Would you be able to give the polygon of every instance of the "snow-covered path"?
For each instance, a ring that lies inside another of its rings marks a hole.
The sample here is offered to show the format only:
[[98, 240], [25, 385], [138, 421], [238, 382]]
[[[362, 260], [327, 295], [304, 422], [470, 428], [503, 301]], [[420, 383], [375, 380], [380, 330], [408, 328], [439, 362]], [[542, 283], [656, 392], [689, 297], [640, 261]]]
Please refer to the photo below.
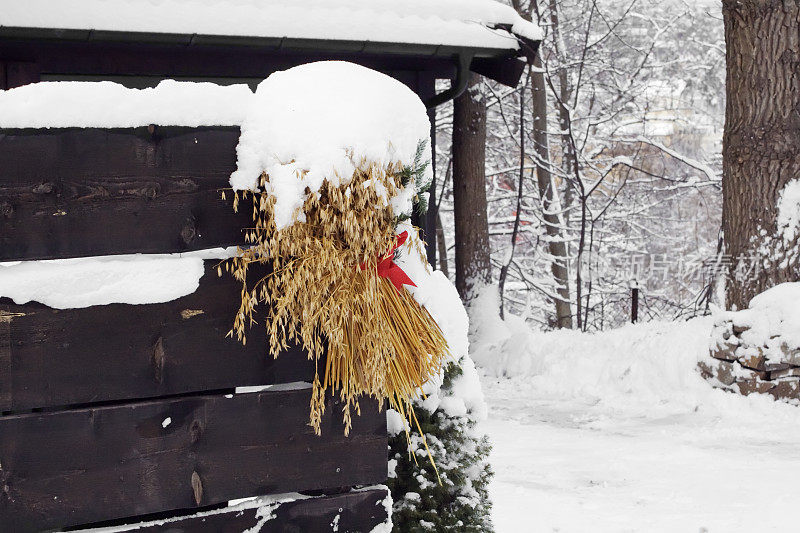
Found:
[[[532, 335], [526, 356], [536, 360], [510, 366], [529, 370], [511, 378], [484, 375], [482, 379], [490, 414], [483, 427], [493, 441], [492, 464], [496, 474], [490, 489], [494, 502], [493, 516], [498, 533], [551, 531], [568, 532], [728, 532], [799, 531], [794, 510], [800, 501], [800, 408], [761, 397], [745, 398], [710, 389], [693, 370], [698, 356], [706, 350], [710, 321], [698, 320], [689, 323], [640, 325], [597, 335], [562, 332]], [[492, 368], [487, 373], [502, 374], [510, 371]]]

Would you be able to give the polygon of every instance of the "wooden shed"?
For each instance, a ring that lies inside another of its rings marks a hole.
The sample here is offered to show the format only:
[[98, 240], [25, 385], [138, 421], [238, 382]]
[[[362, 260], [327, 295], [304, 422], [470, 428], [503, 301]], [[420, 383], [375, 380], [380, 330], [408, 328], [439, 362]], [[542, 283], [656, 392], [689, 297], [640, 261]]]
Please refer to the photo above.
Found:
[[[95, 305], [77, 309], [56, 309], [37, 302], [17, 304], [0, 293], [0, 531], [21, 532], [110, 525], [158, 531], [368, 531], [386, 522], [387, 435], [385, 417], [374, 404], [364, 405], [346, 438], [331, 398], [321, 437], [307, 426], [310, 389], [297, 385], [313, 378], [313, 364], [300, 349], [269, 359], [265, 337], [252, 334], [245, 347], [225, 336], [239, 303], [237, 282], [217, 276], [209, 260], [195, 292], [164, 303]], [[535, 36], [510, 9], [488, 0], [369, 1], [281, 2], [270, 0], [193, 1], [86, 0], [79, 4], [49, 0], [0, 0], [0, 88], [9, 89], [30, 83], [59, 80], [114, 81], [130, 87], [149, 87], [164, 79], [256, 84], [277, 70], [321, 59], [344, 59], [385, 72], [410, 86], [431, 108], [462, 91], [470, 70], [513, 86], [524, 66], [518, 55], [535, 48]], [[235, 213], [219, 193], [236, 167], [237, 127], [167, 127], [153, 124], [135, 128], [0, 128], [0, 261], [28, 261], [128, 254], [166, 254], [241, 244], [250, 216]], [[453, 79], [452, 88], [435, 92], [438, 79]]]

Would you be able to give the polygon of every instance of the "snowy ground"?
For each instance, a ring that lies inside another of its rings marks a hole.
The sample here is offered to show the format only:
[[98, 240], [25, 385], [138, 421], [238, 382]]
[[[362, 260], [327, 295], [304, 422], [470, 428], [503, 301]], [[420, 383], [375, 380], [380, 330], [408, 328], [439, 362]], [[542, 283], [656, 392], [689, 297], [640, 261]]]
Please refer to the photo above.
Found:
[[496, 475], [490, 489], [494, 502], [494, 520], [498, 533], [551, 531], [570, 532], [728, 532], [798, 531], [797, 518], [792, 511], [800, 500], [800, 407], [777, 403], [765, 397], [742, 397], [712, 389], [693, 371], [697, 360], [707, 349], [711, 321], [704, 319], [687, 323], [637, 325], [597, 335], [563, 332], [517, 335], [505, 351], [518, 351], [505, 364], [484, 370], [483, 384], [489, 407], [489, 418], [482, 427], [494, 442], [492, 461]]

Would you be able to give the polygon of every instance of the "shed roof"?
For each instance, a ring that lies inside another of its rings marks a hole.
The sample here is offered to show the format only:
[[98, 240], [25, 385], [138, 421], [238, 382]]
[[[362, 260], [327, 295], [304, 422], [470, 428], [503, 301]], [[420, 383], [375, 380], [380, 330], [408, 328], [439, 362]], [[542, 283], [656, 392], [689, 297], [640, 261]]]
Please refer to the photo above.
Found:
[[0, 0], [0, 31], [29, 29], [159, 34], [273, 39], [341, 41], [361, 43], [402, 43], [420, 45], [479, 49], [477, 55], [492, 56], [518, 49], [517, 36], [536, 41], [541, 38], [541, 32], [535, 24], [525, 21], [511, 7], [492, 0], [83, 0], [78, 4], [61, 0]]

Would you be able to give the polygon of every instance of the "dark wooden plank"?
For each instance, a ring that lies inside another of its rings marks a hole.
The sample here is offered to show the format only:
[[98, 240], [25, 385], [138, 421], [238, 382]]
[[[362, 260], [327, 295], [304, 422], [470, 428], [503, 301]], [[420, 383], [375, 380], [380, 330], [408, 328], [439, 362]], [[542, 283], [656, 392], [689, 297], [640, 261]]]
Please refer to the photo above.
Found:
[[0, 299], [0, 411], [17, 411], [38, 407], [47, 407], [115, 400], [135, 399], [246, 386], [313, 380], [314, 366], [297, 346], [273, 359], [268, 353], [266, 333], [259, 324], [251, 330], [246, 347], [226, 336], [239, 305], [240, 285], [229, 275], [217, 276], [215, 267], [219, 261], [206, 261], [206, 271], [194, 293], [167, 303], [143, 305], [114, 304], [80, 309], [57, 310], [35, 303], [16, 305], [5, 299]]
[[311, 390], [306, 389], [235, 395], [231, 397], [209, 395], [39, 414], [13, 415], [0, 418], [0, 523], [5, 531], [24, 532], [98, 522], [113, 519], [214, 504], [259, 495], [377, 483], [386, 480], [386, 419], [374, 401], [362, 401], [362, 415], [354, 419], [349, 438], [343, 435], [340, 406], [329, 400], [320, 437], [307, 424]]
[[228, 179], [235, 167], [239, 128], [156, 128], [111, 129], [0, 130], [0, 260], [39, 259], [131, 253], [166, 253], [242, 244], [242, 229], [251, 223], [249, 212], [233, 213], [229, 196], [227, 201], [221, 200], [221, 189], [229, 187]]
[[[329, 496], [324, 496], [279, 503], [270, 503], [268, 498], [227, 508], [204, 512], [190, 516], [137, 523], [133, 520], [129, 521], [131, 527], [115, 526], [117, 531], [135, 531], [143, 533], [239, 533], [246, 531], [252, 533], [273, 533], [339, 531], [343, 533], [368, 533], [388, 519], [388, 513], [383, 503], [388, 494], [387, 488], [375, 488]], [[90, 533], [98, 529], [85, 529], [83, 533]]]
[[40, 81], [40, 68], [39, 64], [33, 61], [6, 61], [6, 86], [9, 89]]
[[0, 306], [0, 413], [12, 404], [11, 369], [11, 355], [10, 324], [13, 316]]

